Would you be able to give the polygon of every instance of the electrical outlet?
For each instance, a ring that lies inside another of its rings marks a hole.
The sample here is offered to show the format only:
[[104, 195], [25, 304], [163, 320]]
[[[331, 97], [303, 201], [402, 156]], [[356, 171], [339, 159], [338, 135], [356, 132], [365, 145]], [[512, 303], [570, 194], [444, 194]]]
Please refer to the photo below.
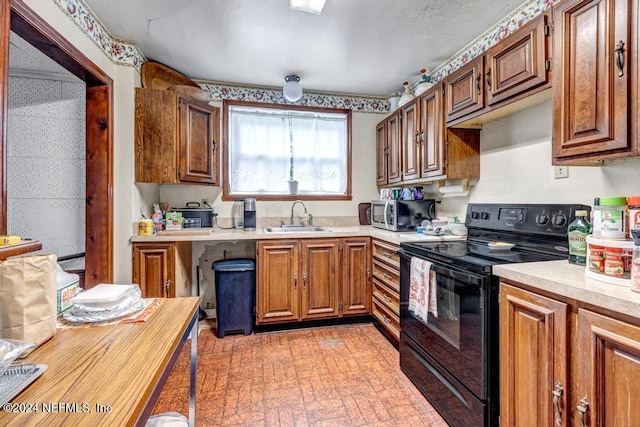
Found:
[[568, 167], [569, 166], [555, 166], [555, 179], [567, 178], [569, 174]]

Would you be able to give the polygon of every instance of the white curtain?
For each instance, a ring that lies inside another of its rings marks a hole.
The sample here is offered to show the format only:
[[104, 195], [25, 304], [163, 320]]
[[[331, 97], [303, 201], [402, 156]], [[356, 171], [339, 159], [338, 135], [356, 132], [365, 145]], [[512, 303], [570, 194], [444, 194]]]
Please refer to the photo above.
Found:
[[262, 108], [231, 106], [229, 110], [229, 174], [231, 194], [289, 194], [287, 181], [292, 178], [298, 181], [298, 194], [340, 195], [346, 193], [347, 165], [347, 119], [345, 114], [332, 114]]

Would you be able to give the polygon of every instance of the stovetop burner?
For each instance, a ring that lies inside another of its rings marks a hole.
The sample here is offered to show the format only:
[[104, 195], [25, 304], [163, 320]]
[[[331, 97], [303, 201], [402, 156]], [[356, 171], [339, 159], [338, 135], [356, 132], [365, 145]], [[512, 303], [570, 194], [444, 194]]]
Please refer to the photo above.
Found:
[[[491, 273], [493, 264], [532, 262], [563, 259], [568, 256], [567, 231], [568, 226], [575, 217], [575, 210], [589, 210], [589, 206], [579, 205], [535, 205], [469, 204], [465, 223], [469, 233], [468, 241], [432, 242], [403, 242], [400, 247], [409, 253], [478, 272]], [[504, 242], [514, 245], [509, 248], [492, 249], [490, 242]]]

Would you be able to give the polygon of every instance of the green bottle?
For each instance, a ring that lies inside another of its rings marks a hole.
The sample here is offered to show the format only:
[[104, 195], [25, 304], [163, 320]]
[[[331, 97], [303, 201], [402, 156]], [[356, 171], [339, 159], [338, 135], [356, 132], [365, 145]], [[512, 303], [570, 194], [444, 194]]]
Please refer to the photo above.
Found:
[[576, 218], [568, 227], [569, 262], [580, 265], [586, 265], [587, 251], [587, 245], [586, 238], [592, 232], [592, 227], [587, 219], [588, 213], [586, 210], [578, 210], [575, 212]]

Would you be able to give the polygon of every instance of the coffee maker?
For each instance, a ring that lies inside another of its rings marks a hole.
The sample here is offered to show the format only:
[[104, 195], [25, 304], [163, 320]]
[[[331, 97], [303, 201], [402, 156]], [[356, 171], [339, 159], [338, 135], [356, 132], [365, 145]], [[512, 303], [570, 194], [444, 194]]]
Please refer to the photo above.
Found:
[[244, 230], [256, 230], [256, 198], [244, 198]]

